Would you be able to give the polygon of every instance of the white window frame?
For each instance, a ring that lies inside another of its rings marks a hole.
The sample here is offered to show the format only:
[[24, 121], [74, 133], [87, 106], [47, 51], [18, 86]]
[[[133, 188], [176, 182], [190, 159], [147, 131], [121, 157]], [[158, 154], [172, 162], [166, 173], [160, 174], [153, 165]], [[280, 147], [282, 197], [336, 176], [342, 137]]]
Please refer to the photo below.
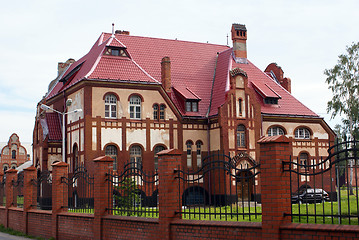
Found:
[[297, 128], [295, 131], [295, 138], [298, 139], [310, 139], [311, 135], [309, 130], [306, 128]]
[[111, 94], [107, 94], [105, 97], [105, 118], [116, 118], [117, 116], [117, 99], [115, 95]]
[[271, 136], [284, 135], [284, 131], [283, 128], [282, 128], [278, 126], [273, 126], [275, 127], [270, 127], [267, 132], [268, 136]]
[[129, 106], [130, 119], [141, 119], [141, 99], [138, 95], [134, 95], [130, 97]]

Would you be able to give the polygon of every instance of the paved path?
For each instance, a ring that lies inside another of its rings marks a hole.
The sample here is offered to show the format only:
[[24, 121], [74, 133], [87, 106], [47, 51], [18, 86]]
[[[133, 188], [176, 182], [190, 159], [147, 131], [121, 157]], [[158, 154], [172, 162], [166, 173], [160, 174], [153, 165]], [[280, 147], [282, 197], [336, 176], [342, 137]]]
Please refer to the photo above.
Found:
[[0, 233], [0, 240], [29, 240], [29, 238], [28, 238], [17, 236], [12, 235], [1, 232]]

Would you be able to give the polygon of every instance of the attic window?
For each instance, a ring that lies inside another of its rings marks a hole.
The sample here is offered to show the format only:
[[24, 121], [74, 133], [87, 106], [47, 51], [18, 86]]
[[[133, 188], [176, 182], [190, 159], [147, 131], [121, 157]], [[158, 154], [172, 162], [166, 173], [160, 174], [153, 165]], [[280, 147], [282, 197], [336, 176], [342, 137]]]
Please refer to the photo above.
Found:
[[105, 52], [104, 55], [115, 56], [127, 57], [127, 54], [125, 50], [121, 48], [108, 47]]
[[278, 98], [277, 98], [268, 97], [264, 99], [265, 104], [269, 104], [274, 105], [278, 104]]
[[198, 112], [198, 102], [196, 101], [191, 101], [187, 100], [186, 103], [186, 112]]

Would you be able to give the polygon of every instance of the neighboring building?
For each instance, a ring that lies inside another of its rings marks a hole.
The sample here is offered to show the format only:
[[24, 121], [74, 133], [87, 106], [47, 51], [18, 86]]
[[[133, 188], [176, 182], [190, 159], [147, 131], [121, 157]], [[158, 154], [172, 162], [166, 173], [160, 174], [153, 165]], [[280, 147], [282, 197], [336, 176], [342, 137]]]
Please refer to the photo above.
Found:
[[[57, 113], [41, 110], [40, 105], [45, 104], [61, 112], [82, 108], [82, 112], [68, 114], [66, 118], [66, 160], [70, 165], [70, 173], [80, 164], [84, 164], [90, 171], [94, 171], [92, 160], [100, 155], [108, 155], [114, 158], [114, 170], [120, 169], [125, 161], [140, 162], [145, 170], [154, 170], [157, 166], [157, 153], [163, 149], [176, 148], [183, 151], [182, 165], [194, 170], [202, 165], [202, 157], [218, 150], [228, 152], [233, 156], [237, 155], [237, 164], [244, 167], [251, 167], [259, 158], [259, 148], [257, 142], [262, 136], [284, 134], [289, 138], [293, 157], [299, 157], [301, 161], [317, 160], [323, 156], [327, 156], [327, 148], [334, 142], [335, 134], [324, 120], [291, 95], [291, 79], [283, 77], [283, 70], [276, 64], [270, 64], [264, 72], [247, 59], [247, 28], [240, 24], [232, 24], [233, 48], [221, 45], [144, 37], [132, 36], [126, 31], [118, 31], [114, 34], [102, 33], [88, 53], [77, 61], [70, 59], [59, 72], [59, 76], [49, 86], [48, 92], [38, 105], [34, 132], [33, 157], [35, 166], [40, 169], [51, 169], [51, 164], [61, 160], [61, 116]], [[72, 105], [65, 109], [65, 104], [68, 99], [72, 99]]]
[[30, 155], [27, 150], [25, 146], [21, 144], [18, 135], [14, 132], [10, 137], [8, 142], [6, 145], [4, 144], [1, 150], [0, 162], [1, 166], [1, 172], [3, 173], [10, 168], [15, 169], [27, 161], [30, 161]]

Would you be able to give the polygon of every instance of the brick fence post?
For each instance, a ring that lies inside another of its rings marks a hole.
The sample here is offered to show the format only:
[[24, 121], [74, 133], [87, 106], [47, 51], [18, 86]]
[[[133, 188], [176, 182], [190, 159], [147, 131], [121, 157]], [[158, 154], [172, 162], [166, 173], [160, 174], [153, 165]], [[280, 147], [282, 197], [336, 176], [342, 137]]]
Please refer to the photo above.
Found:
[[261, 189], [262, 207], [262, 239], [280, 239], [280, 226], [284, 223], [288, 223], [291, 221], [289, 217], [284, 217], [284, 213], [290, 213], [291, 209], [290, 182], [289, 173], [283, 171], [282, 161], [288, 161], [290, 155], [289, 140], [286, 136], [281, 135], [279, 136], [265, 137], [259, 140], [260, 148]]
[[58, 213], [63, 212], [68, 211], [66, 210], [68, 209], [63, 207], [68, 205], [68, 188], [66, 184], [61, 182], [61, 178], [64, 177], [68, 177], [68, 164], [63, 162], [58, 162], [54, 164], [52, 164], [53, 169], [52, 174], [52, 236], [56, 239], [58, 239]]
[[102, 239], [102, 217], [107, 214], [107, 210], [110, 199], [110, 195], [112, 199], [112, 194], [109, 193], [109, 183], [107, 179], [106, 173], [109, 173], [110, 165], [113, 164], [113, 158], [106, 156], [102, 156], [93, 160], [95, 165], [94, 186], [94, 239]]
[[27, 235], [28, 231], [28, 220], [27, 222], [28, 216], [28, 211], [32, 209], [36, 206], [37, 202], [37, 191], [36, 186], [32, 183], [32, 179], [36, 179], [36, 168], [33, 166], [27, 167], [29, 168], [24, 169], [24, 184], [23, 188], [24, 202], [23, 207], [24, 213], [23, 215], [24, 219], [23, 230]]
[[159, 232], [157, 235], [157, 239], [166, 240], [171, 239], [171, 233], [170, 224], [173, 219], [182, 217], [178, 214], [176, 214], [176, 211], [180, 211], [181, 196], [178, 196], [178, 179], [174, 179], [177, 175], [174, 170], [179, 170], [178, 168], [181, 164], [181, 157], [182, 151], [175, 149], [168, 149], [170, 150], [165, 150], [158, 153], [158, 169], [159, 183], [158, 187], [159, 197]]
[[16, 208], [17, 203], [14, 203], [14, 194], [12, 182], [17, 180], [17, 170], [13, 169], [10, 169], [6, 171], [6, 181], [5, 185], [6, 199], [6, 222], [5, 227], [8, 228], [9, 226], [9, 212], [8, 212], [10, 207], [15, 206]]

